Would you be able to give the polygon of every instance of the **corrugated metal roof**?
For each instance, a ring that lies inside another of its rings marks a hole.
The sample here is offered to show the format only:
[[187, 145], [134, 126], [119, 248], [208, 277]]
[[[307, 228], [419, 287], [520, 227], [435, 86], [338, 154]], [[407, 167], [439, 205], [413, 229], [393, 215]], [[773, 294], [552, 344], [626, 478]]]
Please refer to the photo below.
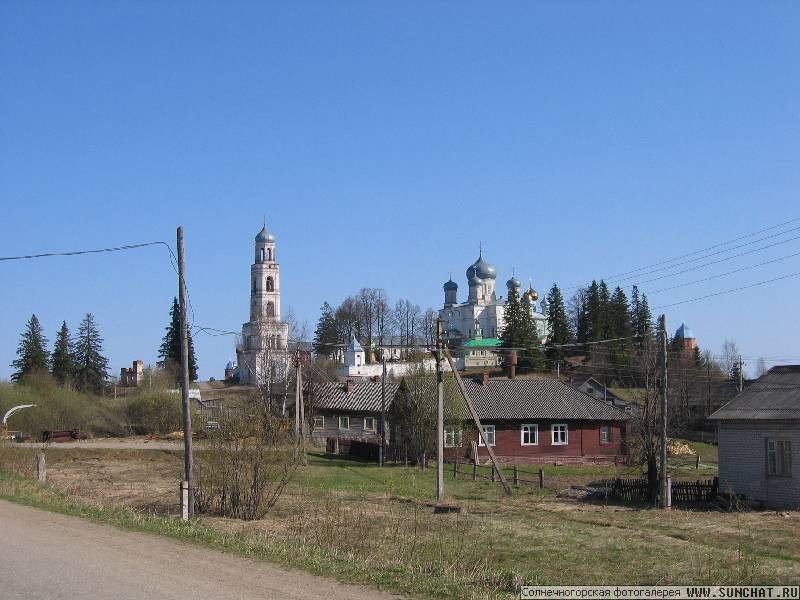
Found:
[[[381, 411], [382, 395], [380, 382], [365, 381], [367, 382], [354, 382], [350, 393], [348, 395], [345, 383], [326, 383], [321, 385], [317, 397], [314, 401], [315, 408], [334, 410], [377, 412]], [[386, 382], [386, 406], [388, 410], [400, 384]]]
[[627, 414], [598, 399], [593, 398], [557, 380], [516, 380], [489, 380], [487, 385], [471, 380], [465, 380], [467, 391], [474, 404], [481, 420], [509, 419], [514, 420], [532, 419], [563, 420], [620, 421], [631, 418]]
[[709, 417], [712, 420], [800, 420], [800, 365], [775, 366], [732, 400]]

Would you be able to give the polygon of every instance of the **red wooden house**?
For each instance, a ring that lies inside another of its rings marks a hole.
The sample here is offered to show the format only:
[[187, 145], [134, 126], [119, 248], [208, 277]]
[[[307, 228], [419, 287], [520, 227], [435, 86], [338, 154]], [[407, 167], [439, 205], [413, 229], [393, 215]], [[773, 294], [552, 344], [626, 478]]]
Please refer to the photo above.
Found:
[[[466, 380], [465, 385], [498, 460], [507, 463], [624, 463], [626, 423], [630, 415], [557, 380], [513, 379], [484, 379], [482, 381]], [[447, 427], [445, 433], [446, 457], [451, 457], [476, 458], [481, 464], [489, 460], [486, 448], [478, 440], [476, 428], [467, 421], [464, 428]]]

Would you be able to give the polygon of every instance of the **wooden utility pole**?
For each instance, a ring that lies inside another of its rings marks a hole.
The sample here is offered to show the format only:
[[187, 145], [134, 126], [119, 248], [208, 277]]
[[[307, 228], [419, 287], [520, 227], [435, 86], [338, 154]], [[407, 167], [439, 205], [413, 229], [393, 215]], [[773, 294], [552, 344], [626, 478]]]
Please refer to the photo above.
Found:
[[182, 405], [183, 421], [185, 478], [188, 488], [188, 511], [189, 517], [194, 516], [193, 456], [192, 445], [192, 438], [191, 415], [189, 399], [189, 357], [187, 311], [187, 298], [185, 280], [185, 261], [183, 227], [179, 226], [177, 230], [177, 239], [179, 286], [180, 329]]
[[442, 360], [443, 340], [443, 320], [437, 319], [436, 363], [437, 385], [437, 497], [438, 501], [443, 501], [444, 497], [444, 477], [443, 473], [444, 447], [444, 387], [441, 360]]
[[384, 466], [385, 462], [386, 436], [385, 430], [386, 424], [386, 389], [385, 385], [386, 381], [386, 360], [384, 356], [382, 363], [381, 395], [381, 431], [380, 438], [379, 461], [380, 466]]
[[739, 355], [738, 362], [738, 391], [741, 392], [743, 391], [743, 364], [742, 357], [743, 356]]
[[296, 350], [294, 354], [294, 361], [296, 380], [295, 407], [295, 412], [294, 433], [296, 448], [299, 444], [300, 434], [301, 431], [300, 426], [300, 365], [299, 350]]
[[465, 403], [477, 427], [480, 438], [483, 442], [493, 466], [493, 473], [497, 473], [506, 494], [511, 495], [512, 490], [501, 470], [494, 453], [490, 445], [484, 429], [481, 424], [476, 410], [472, 401], [467, 394], [466, 388], [457, 370], [453, 360], [447, 348], [443, 345], [442, 349], [447, 359]]
[[667, 474], [668, 465], [667, 458], [667, 416], [668, 405], [667, 401], [668, 387], [668, 367], [667, 344], [667, 329], [666, 316], [665, 313], [662, 317], [662, 388], [661, 411], [661, 435], [660, 439], [661, 445], [660, 467], [661, 471], [660, 484], [660, 499], [662, 508], [668, 508], [671, 503], [670, 492], [668, 487]]

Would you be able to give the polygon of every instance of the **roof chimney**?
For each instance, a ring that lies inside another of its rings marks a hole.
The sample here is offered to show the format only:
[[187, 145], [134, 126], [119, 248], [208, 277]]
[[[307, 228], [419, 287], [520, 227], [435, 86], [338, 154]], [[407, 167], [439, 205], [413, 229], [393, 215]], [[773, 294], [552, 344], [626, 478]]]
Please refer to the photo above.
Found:
[[514, 380], [516, 376], [517, 360], [517, 350], [512, 350], [510, 354], [509, 364], [508, 369], [509, 367], [509, 378]]
[[489, 382], [489, 374], [487, 370], [484, 370], [482, 374], [482, 385], [487, 386], [488, 386]]
[[347, 379], [345, 383], [345, 392], [348, 394], [352, 392], [353, 386], [353, 380], [351, 379]]

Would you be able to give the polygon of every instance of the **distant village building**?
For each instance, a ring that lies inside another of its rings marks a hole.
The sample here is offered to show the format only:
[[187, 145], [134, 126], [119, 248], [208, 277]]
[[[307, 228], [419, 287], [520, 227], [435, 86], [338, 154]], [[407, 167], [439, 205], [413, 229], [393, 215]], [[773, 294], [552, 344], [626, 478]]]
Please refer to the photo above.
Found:
[[[356, 338], [352, 336], [349, 345], [345, 348], [343, 365], [337, 373], [344, 378], [372, 378], [381, 377], [383, 373], [383, 362], [366, 363], [366, 352]], [[435, 360], [431, 358], [424, 358], [417, 361], [387, 361], [386, 368], [387, 377], [391, 379], [399, 379], [417, 369], [421, 363], [427, 370], [431, 371], [435, 370]], [[443, 362], [443, 371], [450, 371], [449, 363]]]
[[675, 333], [674, 340], [687, 356], [693, 354], [697, 346], [697, 341], [692, 330], [683, 323], [682, 323]]
[[254, 262], [251, 266], [250, 320], [243, 325], [241, 342], [237, 347], [237, 367], [236, 372], [240, 383], [254, 385], [267, 376], [271, 369], [277, 368], [283, 373], [288, 366], [288, 324], [282, 321], [280, 307], [281, 299], [280, 276], [280, 268], [276, 258], [276, 237], [264, 227], [255, 238], [255, 255]]
[[232, 381], [234, 378], [236, 370], [236, 365], [234, 361], [229, 361], [225, 367], [224, 376], [225, 381]]
[[119, 385], [122, 387], [138, 387], [143, 380], [144, 364], [142, 360], [133, 360], [131, 368], [121, 368], [120, 371]]
[[800, 364], [774, 367], [708, 418], [717, 423], [718, 432], [720, 492], [731, 492], [776, 508], [800, 508], [800, 461], [797, 456], [797, 450], [800, 446]]
[[[505, 312], [509, 301], [496, 295], [496, 269], [484, 259], [481, 252], [478, 259], [466, 269], [466, 274], [469, 290], [467, 300], [461, 304], [458, 299], [458, 285], [452, 278], [443, 285], [444, 295], [444, 306], [439, 312], [439, 318], [443, 320], [445, 342], [449, 347], [462, 349], [464, 362], [467, 366], [495, 366], [499, 364], [499, 355], [491, 350], [501, 345], [500, 338], [505, 325]], [[505, 284], [510, 293], [513, 289], [520, 297], [521, 304], [531, 313], [540, 341], [544, 344], [549, 334], [546, 303], [542, 300], [540, 313], [537, 309], [538, 294], [530, 284], [528, 289], [521, 293], [521, 282], [513, 275]]]

